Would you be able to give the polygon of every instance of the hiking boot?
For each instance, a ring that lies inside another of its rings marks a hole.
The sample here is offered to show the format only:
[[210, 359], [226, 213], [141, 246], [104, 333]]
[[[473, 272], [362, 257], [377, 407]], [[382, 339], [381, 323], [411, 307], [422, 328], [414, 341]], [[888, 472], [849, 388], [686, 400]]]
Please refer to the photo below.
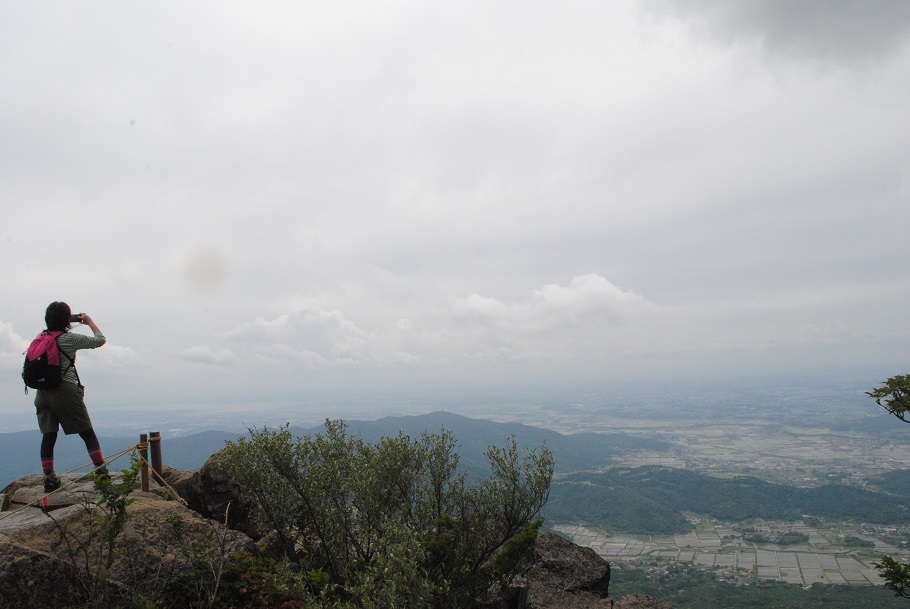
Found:
[[105, 464], [96, 468], [93, 473], [100, 479], [109, 480], [112, 478]]
[[44, 491], [48, 493], [58, 489], [61, 485], [61, 479], [53, 472], [49, 472], [51, 473], [45, 474], [44, 483]]

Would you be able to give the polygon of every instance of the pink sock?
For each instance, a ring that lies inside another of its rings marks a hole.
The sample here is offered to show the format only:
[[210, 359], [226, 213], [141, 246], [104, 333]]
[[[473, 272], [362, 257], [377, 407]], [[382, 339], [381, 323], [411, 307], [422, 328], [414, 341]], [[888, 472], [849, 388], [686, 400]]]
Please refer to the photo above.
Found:
[[99, 449], [89, 452], [89, 456], [93, 463], [95, 467], [100, 467], [104, 462], [101, 449]]
[[54, 466], [54, 459], [41, 459], [41, 465], [43, 472], [45, 475], [49, 474], [53, 472]]

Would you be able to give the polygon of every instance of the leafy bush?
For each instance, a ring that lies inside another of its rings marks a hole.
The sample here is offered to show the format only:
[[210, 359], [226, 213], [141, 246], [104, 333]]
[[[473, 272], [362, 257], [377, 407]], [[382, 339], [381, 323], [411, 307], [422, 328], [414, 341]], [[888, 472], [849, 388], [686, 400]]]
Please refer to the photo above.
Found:
[[470, 483], [465, 472], [458, 472], [457, 444], [451, 432], [425, 433], [417, 440], [403, 434], [370, 444], [348, 434], [344, 421], [326, 421], [325, 432], [301, 438], [293, 437], [286, 426], [278, 430], [250, 429], [250, 436], [228, 444], [225, 450], [225, 465], [257, 502], [256, 523], [276, 536], [285, 559], [297, 565], [300, 572], [325, 572], [329, 584], [322, 592], [360, 607], [469, 607], [494, 584], [505, 584], [520, 571], [532, 552], [540, 522], [534, 520], [548, 498], [554, 462], [545, 445], [521, 455], [513, 437], [501, 448], [491, 447], [487, 452], [491, 474], [485, 479]]
[[219, 605], [233, 607], [301, 607], [303, 602], [314, 591], [324, 587], [326, 582], [321, 572], [301, 573], [296, 566], [286, 560], [241, 553], [233, 557], [224, 576], [224, 584], [220, 590]]
[[102, 609], [115, 601], [105, 597], [109, 590], [107, 585], [110, 575], [110, 569], [120, 553], [117, 547], [117, 541], [129, 517], [127, 508], [135, 499], [130, 497], [141, 465], [134, 459], [129, 468], [121, 470], [123, 479], [116, 483], [110, 476], [90, 473], [86, 476], [91, 480], [98, 498], [93, 502], [87, 498], [73, 506], [81, 510], [82, 526], [64, 526], [51, 511], [44, 514], [52, 521], [60, 537], [60, 543], [72, 565], [79, 570], [81, 584], [88, 602], [87, 606]]

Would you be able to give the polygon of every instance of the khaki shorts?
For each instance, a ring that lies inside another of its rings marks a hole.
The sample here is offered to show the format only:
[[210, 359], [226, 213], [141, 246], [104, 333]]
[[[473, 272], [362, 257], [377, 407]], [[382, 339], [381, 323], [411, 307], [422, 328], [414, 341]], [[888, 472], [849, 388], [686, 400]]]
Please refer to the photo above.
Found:
[[67, 381], [63, 381], [60, 387], [50, 390], [38, 390], [35, 399], [35, 405], [39, 428], [42, 433], [57, 432], [62, 425], [65, 434], [75, 434], [92, 429], [92, 424], [84, 400], [84, 388]]

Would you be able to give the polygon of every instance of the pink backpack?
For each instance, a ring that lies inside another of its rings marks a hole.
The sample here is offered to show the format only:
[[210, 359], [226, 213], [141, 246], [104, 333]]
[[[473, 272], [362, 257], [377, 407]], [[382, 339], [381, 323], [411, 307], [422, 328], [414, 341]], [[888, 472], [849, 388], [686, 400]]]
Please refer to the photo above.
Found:
[[[29, 387], [41, 390], [52, 389], [60, 386], [65, 370], [61, 370], [60, 359], [61, 354], [68, 359], [67, 355], [59, 350], [56, 339], [63, 332], [57, 331], [49, 332], [45, 330], [32, 341], [27, 351], [23, 367], [22, 377], [26, 386], [25, 391], [27, 395]], [[72, 359], [69, 366], [73, 365]]]

